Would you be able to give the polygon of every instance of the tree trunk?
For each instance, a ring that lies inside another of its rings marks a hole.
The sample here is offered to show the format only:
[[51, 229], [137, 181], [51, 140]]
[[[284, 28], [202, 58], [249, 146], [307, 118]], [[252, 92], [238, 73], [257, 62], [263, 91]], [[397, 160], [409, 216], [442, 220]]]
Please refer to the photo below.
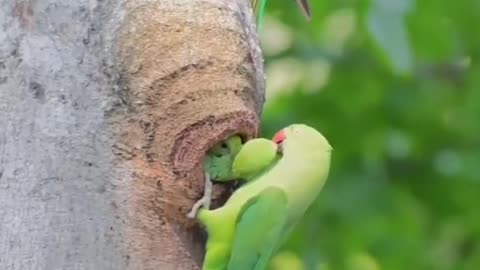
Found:
[[[202, 259], [204, 239], [196, 223], [185, 217], [193, 203], [202, 195], [203, 181], [201, 162], [208, 148], [230, 135], [240, 133], [247, 139], [256, 136], [264, 96], [263, 65], [249, 0], [0, 0], [0, 269], [11, 270], [50, 269], [92, 269], [97, 270], [142, 269], [199, 269]], [[219, 187], [215, 193], [218, 202], [228, 189]]]

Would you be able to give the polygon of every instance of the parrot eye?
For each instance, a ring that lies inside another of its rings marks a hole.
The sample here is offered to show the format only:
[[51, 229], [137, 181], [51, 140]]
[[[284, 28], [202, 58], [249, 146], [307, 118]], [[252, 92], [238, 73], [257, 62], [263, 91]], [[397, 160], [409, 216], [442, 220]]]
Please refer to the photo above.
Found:
[[283, 142], [286, 138], [285, 132], [282, 130], [275, 134], [275, 135], [272, 140], [274, 143], [279, 144]]

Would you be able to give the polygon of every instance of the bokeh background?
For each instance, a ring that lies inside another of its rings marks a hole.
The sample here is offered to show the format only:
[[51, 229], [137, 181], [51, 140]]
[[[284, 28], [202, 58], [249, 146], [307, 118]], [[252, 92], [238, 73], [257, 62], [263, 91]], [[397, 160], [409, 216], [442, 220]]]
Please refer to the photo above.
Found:
[[307, 123], [319, 129], [330, 141], [334, 148], [331, 174], [324, 190], [285, 246], [272, 262], [273, 270], [410, 270], [480, 270], [480, 77], [480, 0], [310, 0], [314, 19], [308, 23], [302, 16], [293, 0], [270, 0], [261, 33], [267, 73], [267, 101], [263, 116], [263, 136], [269, 136], [282, 127], [295, 122]]

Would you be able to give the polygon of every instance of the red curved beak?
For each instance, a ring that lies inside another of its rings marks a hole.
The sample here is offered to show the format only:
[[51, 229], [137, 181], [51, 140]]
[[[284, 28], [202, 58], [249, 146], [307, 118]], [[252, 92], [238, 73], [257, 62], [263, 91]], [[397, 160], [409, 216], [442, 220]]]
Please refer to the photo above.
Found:
[[283, 147], [282, 142], [286, 139], [286, 135], [284, 131], [285, 130], [281, 130], [275, 134], [272, 140], [276, 145], [277, 143], [277, 152], [281, 154], [283, 154]]
[[280, 130], [282, 131], [277, 132], [274, 136], [272, 140], [274, 142], [277, 144], [279, 144], [283, 142], [286, 138], [286, 136], [284, 130]]

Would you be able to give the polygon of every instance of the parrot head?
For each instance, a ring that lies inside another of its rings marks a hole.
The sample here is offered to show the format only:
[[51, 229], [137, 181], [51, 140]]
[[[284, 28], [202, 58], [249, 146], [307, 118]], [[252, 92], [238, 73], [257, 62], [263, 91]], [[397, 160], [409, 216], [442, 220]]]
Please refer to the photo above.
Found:
[[308, 151], [314, 150], [318, 151], [319, 150], [327, 152], [331, 152], [333, 148], [331, 146], [325, 137], [319, 132], [315, 129], [311, 127], [304, 124], [293, 124], [277, 132], [273, 137], [272, 141], [277, 144], [279, 153], [284, 154], [295, 149], [296, 150]]

